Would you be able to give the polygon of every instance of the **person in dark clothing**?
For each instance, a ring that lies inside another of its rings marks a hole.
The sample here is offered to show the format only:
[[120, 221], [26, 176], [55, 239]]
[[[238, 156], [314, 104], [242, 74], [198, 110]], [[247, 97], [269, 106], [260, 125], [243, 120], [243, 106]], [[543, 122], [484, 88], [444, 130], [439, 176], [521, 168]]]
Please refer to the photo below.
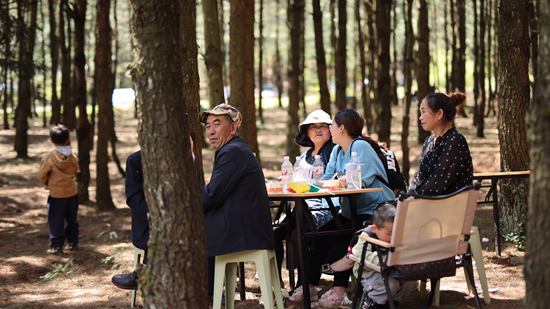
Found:
[[427, 137], [424, 143], [419, 166], [411, 182], [408, 192], [432, 196], [449, 194], [473, 183], [473, 166], [468, 144], [464, 136], [451, 126], [451, 121], [456, 117], [457, 107], [465, 101], [466, 97], [463, 93], [452, 93], [448, 95], [441, 93], [435, 93], [427, 96], [420, 105], [420, 121], [424, 130], [433, 131], [434, 135]]
[[215, 256], [247, 250], [276, 249], [271, 224], [271, 217], [267, 192], [265, 186], [265, 179], [261, 166], [250, 149], [238, 135], [238, 129], [242, 120], [241, 113], [235, 108], [227, 104], [220, 104], [212, 109], [199, 114], [200, 121], [206, 125], [206, 134], [215, 152], [215, 160], [210, 182], [202, 187], [200, 191], [205, 213], [205, 219], [209, 268], [208, 288], [212, 300], [214, 287], [214, 272]]
[[[147, 244], [150, 235], [149, 230], [148, 212], [149, 210], [145, 198], [143, 187], [143, 176], [141, 151], [137, 151], [127, 158], [126, 167], [125, 192], [127, 199], [126, 203], [132, 210], [132, 215], [131, 238], [133, 245], [137, 248], [144, 250], [143, 264], [147, 264]], [[137, 272], [133, 271], [132, 273], [126, 274], [118, 274], [113, 276], [111, 280], [114, 285], [122, 289], [136, 290], [138, 286], [137, 279], [138, 279]], [[197, 179], [200, 184], [201, 180], [201, 171], [193, 153], [192, 154], [193, 160], [195, 164], [197, 175]], [[191, 149], [193, 149], [193, 140], [190, 135], [190, 141]]]

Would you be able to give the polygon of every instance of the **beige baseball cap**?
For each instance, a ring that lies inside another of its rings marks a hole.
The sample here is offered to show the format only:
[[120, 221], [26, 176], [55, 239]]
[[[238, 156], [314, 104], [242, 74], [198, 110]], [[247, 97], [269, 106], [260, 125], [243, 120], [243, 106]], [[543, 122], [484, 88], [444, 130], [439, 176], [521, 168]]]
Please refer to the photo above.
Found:
[[239, 110], [232, 106], [228, 104], [223, 103], [214, 107], [213, 109], [205, 111], [199, 113], [199, 121], [203, 123], [206, 123], [207, 118], [209, 114], [218, 115], [228, 115], [231, 117], [232, 121], [237, 123], [238, 126], [240, 126], [242, 122], [242, 115]]

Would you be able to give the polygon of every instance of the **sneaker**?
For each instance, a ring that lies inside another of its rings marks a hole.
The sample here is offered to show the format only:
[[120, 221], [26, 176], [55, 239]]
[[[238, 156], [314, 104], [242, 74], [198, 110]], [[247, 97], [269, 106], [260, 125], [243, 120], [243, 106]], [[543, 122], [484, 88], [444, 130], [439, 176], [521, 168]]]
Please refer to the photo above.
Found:
[[64, 249], [66, 251], [73, 252], [78, 250], [81, 248], [77, 245], [79, 244], [70, 243], [71, 242], [67, 243], [67, 244]]
[[55, 247], [51, 246], [50, 249], [47, 250], [47, 253], [50, 254], [54, 255], [58, 255], [63, 253], [63, 248], [61, 247]]
[[318, 302], [316, 302], [312, 303], [312, 307], [332, 307], [340, 305], [344, 300], [346, 296], [346, 294], [342, 295], [338, 295], [333, 289], [331, 289], [321, 296]]
[[[299, 286], [299, 287], [295, 289], [292, 295], [289, 299], [292, 301], [299, 301], [303, 300], [303, 286]], [[316, 301], [319, 299], [317, 295], [317, 289], [314, 287], [310, 286], [309, 289], [310, 297], [311, 301]]]

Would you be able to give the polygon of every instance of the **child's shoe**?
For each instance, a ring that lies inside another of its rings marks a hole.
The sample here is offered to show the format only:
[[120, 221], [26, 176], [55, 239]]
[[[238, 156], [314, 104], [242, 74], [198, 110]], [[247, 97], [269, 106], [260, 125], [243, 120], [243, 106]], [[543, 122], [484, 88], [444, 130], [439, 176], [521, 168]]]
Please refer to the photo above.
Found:
[[[289, 299], [292, 301], [298, 301], [303, 300], [303, 286], [299, 286], [299, 287], [295, 289], [292, 295]], [[309, 286], [310, 297], [311, 301], [316, 301], [319, 299], [317, 295], [317, 289], [314, 287]]]
[[312, 303], [312, 307], [332, 307], [340, 305], [344, 300], [346, 294], [342, 295], [338, 295], [333, 289], [331, 289], [321, 296], [318, 302]]
[[50, 249], [47, 250], [47, 253], [50, 254], [54, 255], [58, 255], [63, 253], [63, 248], [61, 247], [55, 247], [51, 246]]
[[81, 248], [77, 245], [79, 244], [70, 243], [69, 241], [64, 249], [64, 251], [73, 252], [77, 251]]

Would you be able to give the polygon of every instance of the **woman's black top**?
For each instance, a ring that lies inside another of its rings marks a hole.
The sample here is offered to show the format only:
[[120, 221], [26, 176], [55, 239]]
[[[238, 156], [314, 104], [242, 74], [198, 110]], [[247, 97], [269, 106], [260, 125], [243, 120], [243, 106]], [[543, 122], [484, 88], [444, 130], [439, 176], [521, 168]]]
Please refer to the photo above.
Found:
[[434, 146], [435, 135], [429, 136], [425, 141], [423, 147], [419, 166], [409, 187], [409, 192], [432, 196], [449, 194], [473, 183], [473, 165], [467, 141], [455, 128], [451, 128], [441, 137], [437, 138]]

